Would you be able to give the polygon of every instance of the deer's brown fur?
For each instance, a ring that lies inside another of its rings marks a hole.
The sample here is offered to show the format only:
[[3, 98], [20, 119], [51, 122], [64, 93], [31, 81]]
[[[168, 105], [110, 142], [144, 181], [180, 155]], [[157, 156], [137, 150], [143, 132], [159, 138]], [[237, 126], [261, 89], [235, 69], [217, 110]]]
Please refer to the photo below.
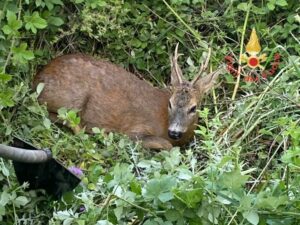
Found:
[[186, 125], [184, 132], [179, 140], [169, 137], [170, 115], [176, 115], [168, 105], [178, 103], [178, 108], [190, 107], [190, 104], [197, 105], [204, 92], [201, 88], [212, 83], [215, 78], [211, 74], [208, 84], [193, 84], [182, 81], [182, 75], [180, 70], [175, 59], [177, 52], [176, 47], [176, 53], [173, 59], [172, 66], [172, 88], [161, 89], [153, 87], [150, 83], [140, 79], [119, 66], [103, 60], [97, 60], [89, 56], [78, 54], [67, 55], [55, 58], [36, 75], [34, 82], [35, 87], [40, 83], [44, 83], [45, 86], [38, 99], [41, 104], [46, 103], [49, 113], [55, 116], [59, 108], [64, 107], [70, 109], [78, 109], [81, 120], [81, 126], [86, 127], [86, 131], [91, 132], [92, 127], [98, 127], [103, 128], [108, 132], [112, 131], [122, 133], [127, 135], [131, 138], [141, 140], [144, 147], [158, 149], [168, 149], [175, 145], [181, 145], [185, 144], [192, 138], [197, 121], [196, 114]]

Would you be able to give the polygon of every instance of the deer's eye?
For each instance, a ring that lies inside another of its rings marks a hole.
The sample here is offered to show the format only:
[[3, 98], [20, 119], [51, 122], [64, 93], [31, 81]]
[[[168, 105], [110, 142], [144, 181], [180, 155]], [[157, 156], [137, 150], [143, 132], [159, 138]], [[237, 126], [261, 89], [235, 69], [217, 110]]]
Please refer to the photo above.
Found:
[[188, 113], [191, 114], [191, 113], [195, 113], [196, 111], [196, 106], [192, 106], [194, 107], [191, 107]]
[[172, 109], [172, 105], [170, 101], [169, 100], [168, 107], [170, 109]]

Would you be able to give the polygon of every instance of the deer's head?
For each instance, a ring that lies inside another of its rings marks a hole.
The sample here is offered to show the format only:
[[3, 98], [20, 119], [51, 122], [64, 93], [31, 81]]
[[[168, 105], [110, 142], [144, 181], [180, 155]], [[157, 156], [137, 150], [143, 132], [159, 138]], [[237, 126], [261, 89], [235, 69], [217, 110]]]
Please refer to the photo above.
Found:
[[171, 139], [176, 140], [180, 140], [186, 133], [190, 133], [191, 129], [194, 130], [196, 124], [198, 119], [197, 108], [204, 94], [213, 86], [214, 82], [218, 76], [221, 72], [221, 70], [215, 71], [203, 77], [200, 76], [206, 68], [207, 68], [210, 56], [210, 48], [205, 63], [202, 63], [199, 71], [195, 78], [191, 81], [184, 80], [181, 69], [178, 65], [177, 61], [178, 57], [178, 44], [177, 44], [174, 55], [171, 59], [171, 86], [172, 94], [169, 103], [168, 107], [169, 119], [168, 134]]

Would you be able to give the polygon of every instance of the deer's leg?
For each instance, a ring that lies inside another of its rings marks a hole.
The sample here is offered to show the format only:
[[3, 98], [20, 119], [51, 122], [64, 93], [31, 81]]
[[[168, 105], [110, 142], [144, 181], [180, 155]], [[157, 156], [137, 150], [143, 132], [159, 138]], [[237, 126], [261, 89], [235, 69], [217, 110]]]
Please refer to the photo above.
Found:
[[155, 136], [145, 136], [139, 139], [142, 141], [142, 145], [144, 148], [155, 149], [165, 149], [169, 150], [173, 147], [171, 143], [167, 140], [163, 138]]

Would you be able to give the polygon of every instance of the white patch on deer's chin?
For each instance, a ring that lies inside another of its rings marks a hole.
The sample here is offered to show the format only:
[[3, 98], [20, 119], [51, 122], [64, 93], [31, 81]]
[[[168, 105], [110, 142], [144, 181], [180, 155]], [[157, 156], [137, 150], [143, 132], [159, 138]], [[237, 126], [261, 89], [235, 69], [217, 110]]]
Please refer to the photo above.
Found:
[[168, 129], [169, 130], [175, 132], [185, 133], [185, 131], [183, 131], [181, 126], [177, 123], [173, 123], [175, 124], [171, 124]]

